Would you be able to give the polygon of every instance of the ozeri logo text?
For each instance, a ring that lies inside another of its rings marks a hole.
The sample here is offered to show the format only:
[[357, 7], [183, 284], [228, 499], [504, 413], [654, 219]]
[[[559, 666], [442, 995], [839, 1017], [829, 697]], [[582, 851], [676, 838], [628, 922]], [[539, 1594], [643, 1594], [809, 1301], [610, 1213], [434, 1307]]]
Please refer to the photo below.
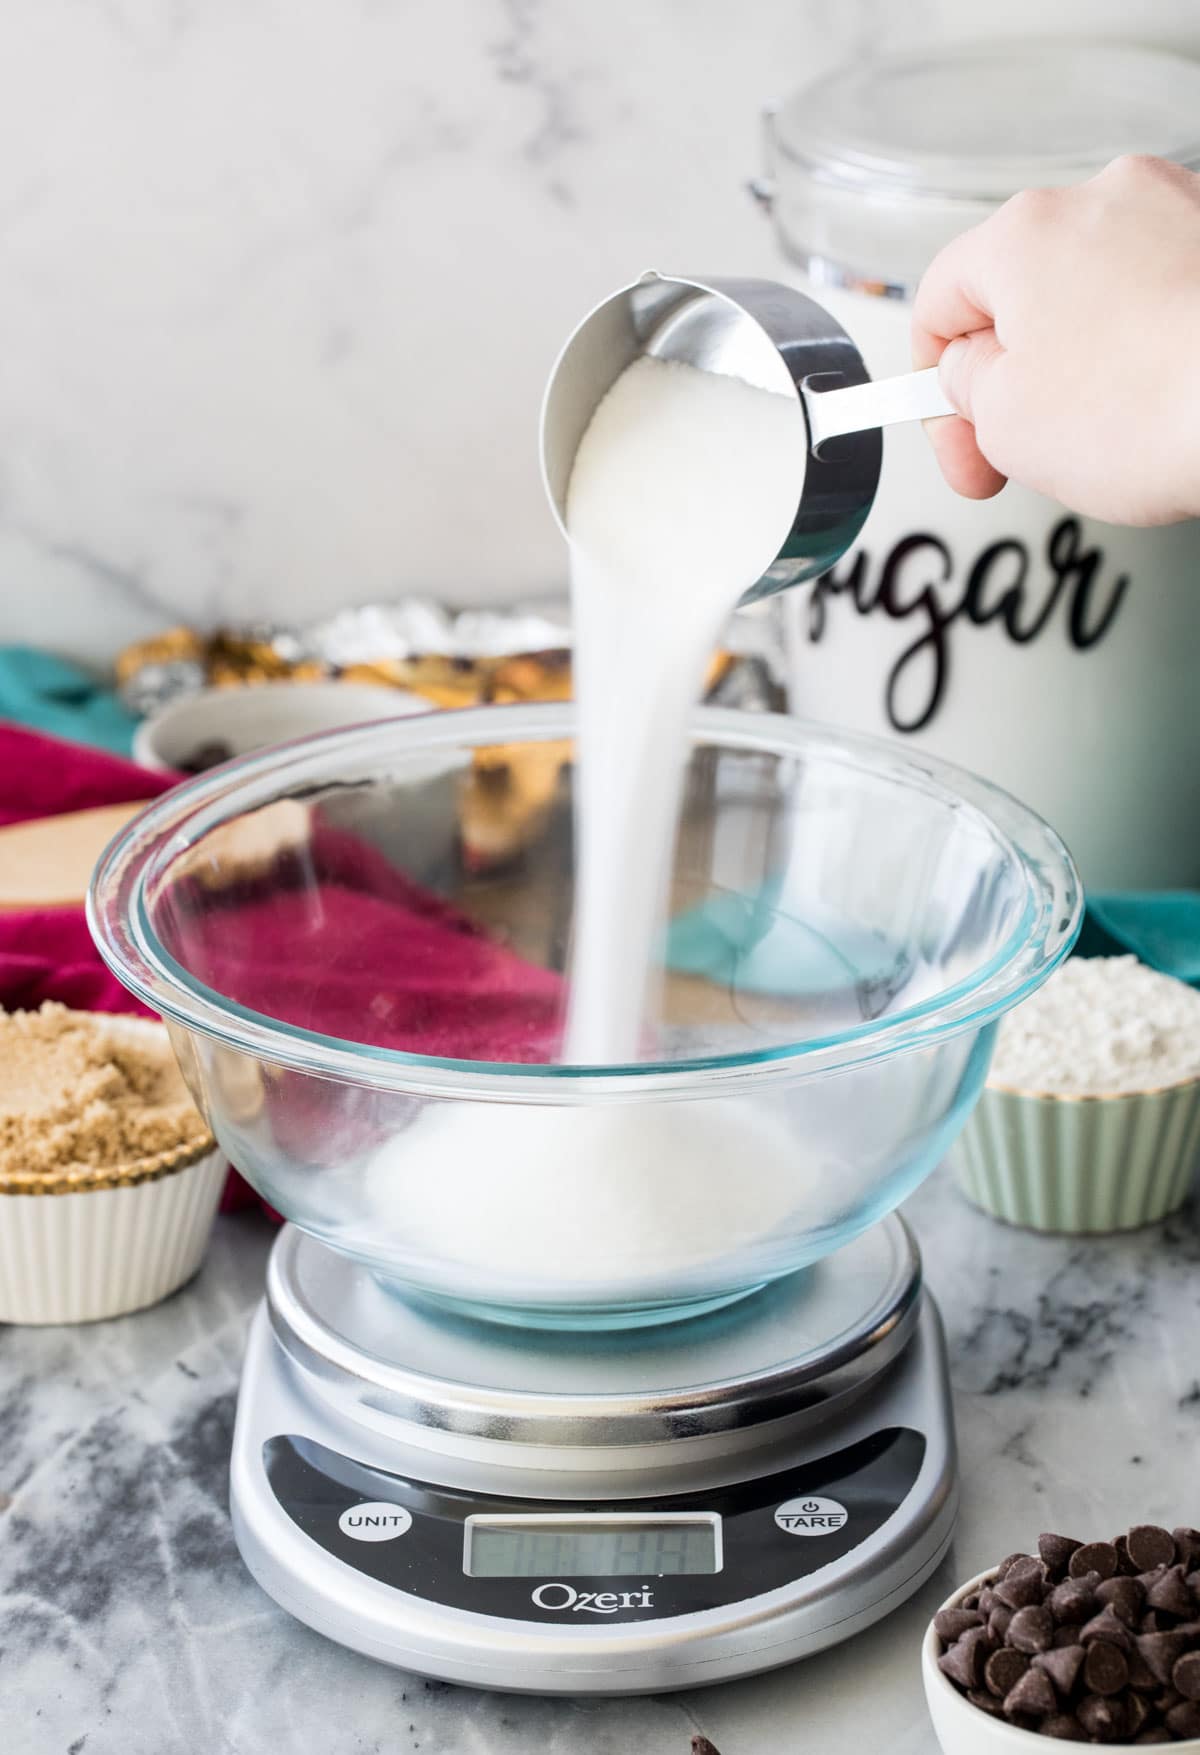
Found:
[[553, 1612], [583, 1613], [601, 1615], [614, 1614], [621, 1610], [653, 1609], [653, 1591], [648, 1584], [633, 1591], [619, 1592], [594, 1592], [579, 1591], [563, 1581], [550, 1581], [537, 1586], [532, 1593], [532, 1601], [538, 1608]]

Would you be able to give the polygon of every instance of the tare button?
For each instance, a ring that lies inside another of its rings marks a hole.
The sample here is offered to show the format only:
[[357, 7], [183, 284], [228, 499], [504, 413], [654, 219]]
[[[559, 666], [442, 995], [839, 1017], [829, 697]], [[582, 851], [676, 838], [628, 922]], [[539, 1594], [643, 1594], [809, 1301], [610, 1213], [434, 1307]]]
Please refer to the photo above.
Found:
[[849, 1513], [842, 1504], [832, 1498], [814, 1497], [788, 1499], [775, 1510], [775, 1524], [791, 1536], [818, 1537], [835, 1533], [846, 1525]]
[[404, 1534], [412, 1527], [411, 1513], [403, 1506], [385, 1502], [362, 1502], [344, 1510], [338, 1520], [339, 1528], [343, 1534], [357, 1541], [380, 1542], [391, 1540]]

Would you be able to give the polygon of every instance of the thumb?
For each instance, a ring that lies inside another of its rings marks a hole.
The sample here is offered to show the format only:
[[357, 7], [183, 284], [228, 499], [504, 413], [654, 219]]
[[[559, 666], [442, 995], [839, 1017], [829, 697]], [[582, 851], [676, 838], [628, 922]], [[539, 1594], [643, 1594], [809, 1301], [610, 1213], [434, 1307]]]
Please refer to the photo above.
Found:
[[1005, 350], [989, 327], [948, 343], [939, 361], [939, 382], [948, 403], [960, 412], [961, 419], [934, 419], [924, 424], [940, 469], [955, 492], [972, 500], [988, 500], [1004, 486], [1004, 478], [981, 451], [975, 428], [988, 382]]
[[993, 328], [977, 330], [950, 342], [942, 352], [939, 362], [939, 382], [943, 393], [962, 417], [976, 425], [980, 401], [989, 372], [1004, 352]]
[[961, 418], [934, 418], [924, 423], [942, 474], [956, 492], [968, 498], [985, 500], [1003, 488], [1005, 477], [993, 467], [979, 447], [975, 424], [983, 398], [982, 391], [1003, 351], [991, 329], [978, 331], [947, 344], [939, 360], [939, 383], [948, 400], [960, 413]]

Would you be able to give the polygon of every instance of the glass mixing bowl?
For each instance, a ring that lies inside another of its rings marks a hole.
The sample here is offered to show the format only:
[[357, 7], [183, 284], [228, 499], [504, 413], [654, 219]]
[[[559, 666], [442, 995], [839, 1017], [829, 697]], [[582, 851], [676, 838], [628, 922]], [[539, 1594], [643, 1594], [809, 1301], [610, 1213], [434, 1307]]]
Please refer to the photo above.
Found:
[[178, 788], [145, 810], [109, 847], [93, 879], [89, 920], [103, 955], [121, 982], [164, 1017], [189, 1084], [224, 1150], [274, 1208], [401, 1290], [486, 1318], [558, 1327], [618, 1327], [674, 1318], [727, 1303], [838, 1248], [899, 1203], [947, 1151], [983, 1084], [998, 1018], [1042, 981], [1073, 944], [1082, 905], [1076, 871], [1056, 834], [1015, 800], [966, 773], [886, 744], [772, 716], [709, 711], [696, 715], [662, 954], [662, 976], [636, 1064], [576, 1066], [560, 1058], [573, 898], [571, 706], [552, 705], [435, 714], [328, 733], [241, 759]]

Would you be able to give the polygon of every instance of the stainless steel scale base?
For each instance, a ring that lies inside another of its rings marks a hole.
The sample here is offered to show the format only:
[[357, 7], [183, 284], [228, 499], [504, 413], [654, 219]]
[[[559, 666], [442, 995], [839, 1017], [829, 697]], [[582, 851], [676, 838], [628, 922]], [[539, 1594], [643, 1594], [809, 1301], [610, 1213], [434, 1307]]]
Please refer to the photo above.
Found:
[[231, 1497], [236, 1542], [251, 1573], [280, 1605], [326, 1636], [387, 1663], [456, 1683], [537, 1693], [639, 1693], [688, 1688], [778, 1666], [849, 1637], [894, 1609], [932, 1573], [950, 1542], [957, 1506], [954, 1439], [940, 1318], [922, 1285], [915, 1241], [894, 1216], [811, 1269], [723, 1312], [675, 1326], [595, 1336], [549, 1335], [464, 1322], [398, 1300], [364, 1270], [288, 1226], [277, 1241], [247, 1354], [234, 1439]]

